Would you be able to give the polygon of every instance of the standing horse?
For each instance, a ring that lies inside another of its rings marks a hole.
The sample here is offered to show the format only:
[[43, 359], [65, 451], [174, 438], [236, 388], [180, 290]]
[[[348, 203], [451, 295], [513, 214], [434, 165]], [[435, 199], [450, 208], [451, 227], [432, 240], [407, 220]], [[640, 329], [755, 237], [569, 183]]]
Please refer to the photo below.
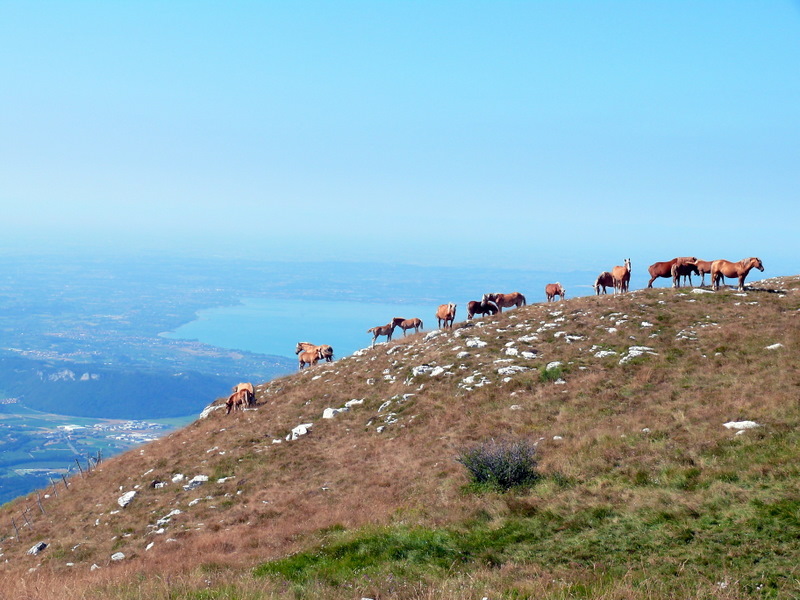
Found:
[[327, 362], [333, 362], [334, 354], [333, 348], [329, 345], [325, 344], [321, 345], [315, 345], [309, 342], [298, 342], [295, 352], [298, 354], [303, 351], [309, 351], [318, 350], [320, 360], [324, 360]]
[[615, 295], [619, 292], [620, 294], [628, 291], [630, 278], [631, 266], [630, 258], [626, 258], [624, 261], [624, 266], [615, 266], [611, 271], [614, 282]]
[[[656, 262], [648, 267], [648, 271], [651, 277], [647, 287], [651, 289], [655, 279], [660, 277], [667, 278], [672, 276], [672, 267], [677, 264], [683, 265], [696, 263], [697, 259], [694, 257], [677, 257], [669, 261], [661, 262]], [[673, 283], [673, 287], [676, 287]]]
[[614, 287], [614, 282], [612, 274], [608, 271], [604, 271], [599, 274], [593, 286], [597, 295], [600, 295], [600, 289], [602, 286], [602, 293], [607, 295], [607, 287]]
[[394, 330], [395, 326], [394, 322], [381, 326], [377, 326], [369, 329], [368, 328], [367, 333], [373, 333], [373, 338], [371, 347], [374, 347], [375, 342], [379, 336], [387, 336], [387, 342], [390, 341]]
[[299, 368], [301, 370], [307, 365], [311, 366], [315, 366], [321, 358], [321, 352], [318, 348], [314, 350], [304, 350], [299, 353], [298, 352]]
[[711, 273], [711, 268], [713, 261], [696, 260], [695, 264], [697, 268], [699, 275], [701, 275], [701, 287], [704, 286], [704, 279], [705, 275]]
[[711, 269], [711, 284], [713, 289], [718, 289], [720, 281], [724, 276], [729, 278], [738, 277], [738, 290], [743, 292], [745, 279], [752, 268], [756, 268], [763, 272], [764, 268], [761, 260], [756, 257], [750, 257], [734, 263], [723, 259], [713, 261]]
[[423, 326], [423, 322], [418, 318], [407, 319], [401, 318], [394, 318], [392, 321], [393, 326], [400, 327], [403, 331], [404, 338], [408, 329], [414, 329], [416, 334]]
[[503, 308], [526, 306], [526, 299], [524, 295], [518, 292], [513, 292], [508, 294], [498, 293], [483, 294], [482, 303], [493, 302], [497, 305], [500, 313], [502, 313]]
[[439, 306], [436, 313], [436, 317], [438, 321], [438, 328], [446, 327], [452, 328], [455, 318], [457, 305], [454, 303], [449, 303], [447, 304], [443, 304]]
[[555, 301], [555, 296], [559, 296], [561, 300], [565, 298], [565, 290], [561, 284], [558, 282], [554, 284], [547, 284], [545, 288], [546, 298], [547, 296], [547, 302]]
[[683, 263], [679, 261], [674, 264], [671, 269], [672, 280], [674, 289], [680, 287], [680, 281], [682, 277], [685, 285], [687, 278], [689, 286], [693, 286], [692, 277], [691, 279], [692, 274], [699, 274], [696, 264], [691, 262]]
[[478, 314], [483, 315], [496, 315], [499, 311], [498, 306], [493, 302], [489, 301], [485, 302], [479, 301], [469, 301], [467, 305], [467, 313], [468, 311], [467, 320], [472, 319], [474, 315]]

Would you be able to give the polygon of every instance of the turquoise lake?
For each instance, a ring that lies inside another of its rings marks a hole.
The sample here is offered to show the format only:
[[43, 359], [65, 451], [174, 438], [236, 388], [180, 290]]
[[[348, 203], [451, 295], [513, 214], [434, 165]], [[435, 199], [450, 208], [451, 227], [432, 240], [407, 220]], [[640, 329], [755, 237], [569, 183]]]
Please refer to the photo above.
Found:
[[[437, 306], [433, 304], [403, 304], [369, 303], [350, 301], [302, 300], [295, 301], [250, 298], [242, 300], [241, 304], [198, 311], [197, 319], [161, 336], [171, 339], [192, 340], [223, 348], [243, 350], [263, 354], [293, 357], [296, 342], [309, 341], [316, 344], [331, 344], [338, 358], [370, 345], [373, 336], [365, 331], [372, 327], [388, 323], [393, 317], [422, 318], [426, 332], [437, 327], [435, 316]], [[396, 328], [394, 339], [402, 336], [402, 330]], [[466, 316], [466, 312], [457, 315], [457, 322]]]

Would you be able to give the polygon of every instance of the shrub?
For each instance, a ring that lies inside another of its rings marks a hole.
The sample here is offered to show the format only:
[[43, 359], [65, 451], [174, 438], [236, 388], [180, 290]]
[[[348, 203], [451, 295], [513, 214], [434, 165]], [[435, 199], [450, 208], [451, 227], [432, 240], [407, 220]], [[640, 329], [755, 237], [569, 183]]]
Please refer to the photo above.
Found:
[[519, 486], [530, 485], [539, 477], [536, 471], [537, 461], [535, 457], [536, 448], [533, 443], [526, 440], [511, 440], [497, 441], [492, 439], [470, 448], [463, 449], [456, 460], [468, 470], [472, 483], [497, 487], [504, 490]]

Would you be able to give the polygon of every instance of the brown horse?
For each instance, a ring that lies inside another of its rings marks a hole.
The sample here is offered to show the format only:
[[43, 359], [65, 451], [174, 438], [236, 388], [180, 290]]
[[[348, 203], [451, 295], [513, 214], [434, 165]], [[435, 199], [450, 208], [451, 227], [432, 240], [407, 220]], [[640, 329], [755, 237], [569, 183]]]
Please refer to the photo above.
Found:
[[733, 262], [722, 259], [713, 261], [711, 271], [711, 284], [713, 289], [718, 289], [720, 281], [724, 276], [729, 278], [738, 277], [738, 290], [743, 292], [745, 279], [752, 268], [756, 268], [763, 272], [764, 268], [761, 260], [756, 257], [743, 259], [738, 262]]
[[593, 286], [597, 295], [600, 295], [600, 289], [602, 286], [602, 293], [607, 295], [607, 287], [614, 287], [614, 282], [612, 274], [608, 271], [604, 271], [599, 274]]
[[545, 288], [546, 298], [547, 296], [547, 302], [555, 301], [555, 296], [559, 296], [561, 300], [565, 298], [565, 290], [561, 284], [558, 282], [554, 284], [547, 284]]
[[692, 274], [700, 274], [695, 263], [691, 262], [682, 263], [678, 260], [671, 268], [673, 287], [676, 288], [680, 287], [681, 277], [686, 285], [687, 278], [689, 286], [693, 286], [692, 277], [691, 279]]
[[443, 304], [439, 306], [436, 313], [436, 317], [438, 321], [438, 328], [446, 327], [452, 328], [455, 318], [457, 305], [454, 303], [449, 303], [447, 304]]
[[245, 388], [233, 392], [228, 398], [225, 403], [227, 408], [226, 414], [230, 414], [231, 410], [244, 410], [245, 405], [250, 404], [249, 391]]
[[518, 292], [513, 292], [508, 294], [498, 293], [483, 294], [482, 303], [493, 301], [498, 307], [500, 314], [503, 308], [526, 306], [526, 299], [524, 295]]
[[315, 345], [309, 342], [298, 342], [295, 352], [298, 354], [303, 351], [311, 351], [318, 350], [320, 360], [324, 360], [327, 362], [333, 362], [334, 354], [333, 348], [329, 345], [325, 344], [321, 345]]
[[704, 279], [705, 275], [711, 273], [711, 268], [713, 261], [696, 260], [695, 264], [699, 275], [701, 275], [701, 287], [704, 286]]
[[468, 311], [467, 320], [472, 319], [475, 314], [485, 315], [496, 315], [499, 311], [498, 306], [493, 302], [489, 301], [485, 302], [479, 301], [469, 301], [467, 305], [467, 313]]
[[321, 358], [321, 353], [319, 349], [314, 350], [304, 350], [299, 353], [298, 352], [299, 368], [301, 370], [307, 365], [311, 366], [315, 366]]
[[373, 338], [372, 342], [371, 347], [374, 347], [375, 342], [379, 336], [387, 336], [387, 342], [390, 341], [395, 327], [396, 326], [393, 322], [382, 326], [378, 326], [368, 329], [367, 332], [373, 334]]
[[240, 383], [233, 387], [233, 393], [238, 394], [244, 392], [245, 396], [246, 404], [249, 406], [255, 404], [255, 393], [253, 384], [249, 382], [244, 383]]
[[423, 326], [423, 322], [418, 318], [407, 319], [401, 318], [394, 318], [392, 321], [393, 326], [400, 327], [403, 331], [403, 335], [405, 338], [406, 331], [413, 328], [416, 334]]
[[648, 271], [651, 277], [647, 287], [652, 289], [652, 285], [655, 279], [660, 277], [667, 278], [672, 277], [672, 268], [675, 264], [679, 264], [683, 265], [696, 263], [697, 259], [694, 257], [676, 257], [669, 261], [657, 262], [648, 267]]
[[630, 278], [631, 266], [630, 258], [626, 258], [624, 261], [624, 266], [615, 266], [611, 271], [614, 282], [614, 290], [615, 296], [618, 292], [623, 293], [628, 291]]

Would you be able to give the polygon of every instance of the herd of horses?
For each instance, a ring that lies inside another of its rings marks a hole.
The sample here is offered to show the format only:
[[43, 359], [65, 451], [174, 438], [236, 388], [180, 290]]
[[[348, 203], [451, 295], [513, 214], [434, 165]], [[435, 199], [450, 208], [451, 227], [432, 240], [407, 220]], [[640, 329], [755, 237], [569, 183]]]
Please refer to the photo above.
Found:
[[[724, 284], [724, 278], [738, 278], [738, 291], [743, 291], [745, 278], [753, 268], [764, 271], [763, 263], [759, 258], [755, 257], [746, 258], [736, 262], [721, 259], [712, 261], [706, 261], [691, 257], [676, 257], [669, 261], [657, 262], [648, 267], [650, 278], [647, 288], [652, 288], [653, 282], [658, 278], [672, 278], [673, 287], [680, 287], [682, 280], [684, 284], [694, 285], [692, 279], [693, 274], [701, 276], [701, 286], [705, 286], [705, 275], [710, 273], [711, 285], [712, 289], [718, 290], [721, 283]], [[631, 265], [630, 259], [625, 259], [624, 266], [615, 266], [611, 272], [605, 271], [598, 276], [593, 287], [596, 294], [605, 294], [608, 287], [614, 287], [614, 294], [628, 291]]]
[[[705, 285], [705, 275], [709, 273], [712, 289], [717, 290], [726, 278], [738, 278], [738, 291], [743, 291], [745, 278], [753, 268], [764, 271], [762, 261], [755, 256], [735, 262], [724, 260], [705, 261], [686, 256], [652, 264], [648, 269], [650, 277], [647, 287], [651, 288], [657, 278], [672, 278], [673, 287], [680, 287], [682, 281], [692, 286], [692, 274], [701, 276], [701, 286]], [[494, 315], [506, 308], [526, 306], [526, 297], [518, 292], [506, 293], [485, 293], [480, 300], [469, 301], [467, 305], [467, 320], [477, 316]], [[609, 287], [613, 287], [615, 295], [628, 292], [631, 273], [631, 259], [626, 257], [623, 263], [599, 274], [593, 286], [596, 294], [606, 294]], [[320, 360], [332, 362], [334, 358], [333, 348], [328, 345], [316, 345], [309, 342], [298, 342], [295, 352], [298, 357], [299, 369], [316, 365]], [[395, 329], [399, 327], [405, 336], [407, 331], [413, 329], [415, 333], [423, 328], [423, 322], [418, 318], [409, 319], [396, 317], [385, 325], [373, 327], [367, 330], [373, 337], [371, 346], [374, 346], [379, 337], [386, 337], [390, 342]], [[254, 389], [251, 383], [239, 383], [226, 401], [227, 411], [241, 410], [255, 403]], [[457, 305], [453, 302], [438, 306], [436, 316], [439, 328], [452, 328], [455, 320]], [[547, 303], [566, 298], [566, 291], [560, 283], [551, 283], [544, 286]]]

